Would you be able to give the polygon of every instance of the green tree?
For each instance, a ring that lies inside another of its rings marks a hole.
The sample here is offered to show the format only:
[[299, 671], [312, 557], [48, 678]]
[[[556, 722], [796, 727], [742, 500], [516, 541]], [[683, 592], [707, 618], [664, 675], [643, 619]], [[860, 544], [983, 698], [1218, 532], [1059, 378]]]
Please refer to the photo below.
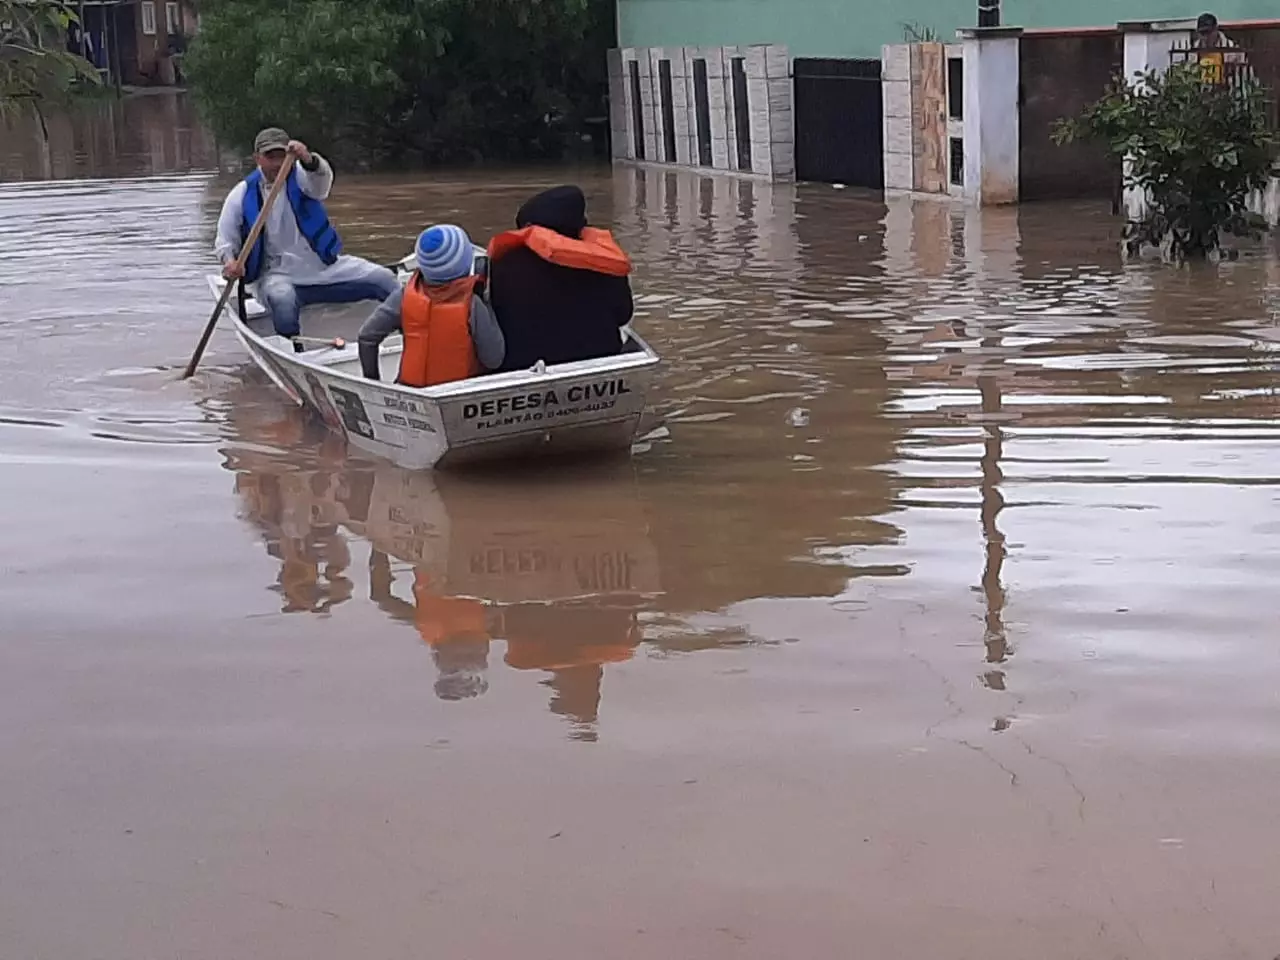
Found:
[[554, 157], [562, 152], [583, 118], [605, 111], [604, 53], [610, 42], [601, 26], [607, 4], [599, 0], [209, 0], [203, 10], [201, 31], [192, 44], [184, 67], [217, 134], [232, 143], [246, 147], [258, 127], [275, 122], [349, 161], [375, 163], [388, 160], [437, 162]]
[[1157, 246], [1168, 259], [1179, 260], [1217, 255], [1223, 236], [1257, 236], [1262, 222], [1246, 209], [1250, 194], [1265, 187], [1275, 164], [1277, 141], [1269, 127], [1263, 90], [1252, 77], [1234, 85], [1206, 83], [1194, 62], [1142, 75], [1132, 86], [1119, 77], [1101, 98], [1076, 118], [1059, 121], [1053, 135], [1059, 145], [1078, 138], [1104, 141], [1111, 156], [1126, 160], [1125, 185], [1148, 192], [1146, 216], [1126, 227], [1126, 246], [1134, 254], [1144, 245]]
[[67, 51], [65, 41], [68, 29], [77, 19], [68, 4], [57, 0], [0, 0], [0, 121], [10, 121], [16, 113], [29, 109], [36, 113], [44, 127], [43, 106], [64, 100], [84, 84], [99, 84], [99, 77], [92, 65], [82, 58]]

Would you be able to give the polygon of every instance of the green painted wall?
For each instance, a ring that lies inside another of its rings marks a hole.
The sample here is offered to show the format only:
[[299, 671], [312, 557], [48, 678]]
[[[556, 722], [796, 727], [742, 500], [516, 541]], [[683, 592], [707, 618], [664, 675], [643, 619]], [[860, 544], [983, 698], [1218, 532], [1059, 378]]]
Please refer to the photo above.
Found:
[[[882, 44], [904, 42], [904, 23], [911, 22], [933, 29], [940, 40], [952, 40], [957, 28], [976, 25], [976, 0], [750, 0], [618, 0], [620, 46], [631, 47], [742, 45], [761, 43], [785, 43], [793, 56], [879, 58]], [[1222, 21], [1280, 18], [1279, 0], [1205, 0], [1207, 6], [1194, 6], [1186, 0], [1073, 0], [1004, 0], [1002, 18], [1004, 25], [1028, 27], [1100, 26], [1123, 20], [1193, 17], [1210, 8]]]

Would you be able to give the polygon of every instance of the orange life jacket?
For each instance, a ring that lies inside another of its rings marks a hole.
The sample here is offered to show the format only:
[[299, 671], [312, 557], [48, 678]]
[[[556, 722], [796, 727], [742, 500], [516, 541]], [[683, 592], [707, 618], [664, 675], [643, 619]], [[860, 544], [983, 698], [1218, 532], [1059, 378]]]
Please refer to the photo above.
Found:
[[401, 309], [401, 320], [404, 343], [398, 382], [409, 387], [427, 387], [469, 378], [481, 373], [469, 327], [472, 301], [479, 281], [473, 277], [466, 277], [448, 284], [427, 288], [416, 270], [405, 286]]
[[584, 228], [580, 239], [573, 239], [541, 226], [532, 226], [498, 235], [491, 240], [488, 250], [489, 261], [494, 262], [514, 249], [527, 248], [543, 259], [556, 265], [614, 276], [627, 276], [631, 270], [631, 261], [616, 243], [609, 231], [590, 227]]

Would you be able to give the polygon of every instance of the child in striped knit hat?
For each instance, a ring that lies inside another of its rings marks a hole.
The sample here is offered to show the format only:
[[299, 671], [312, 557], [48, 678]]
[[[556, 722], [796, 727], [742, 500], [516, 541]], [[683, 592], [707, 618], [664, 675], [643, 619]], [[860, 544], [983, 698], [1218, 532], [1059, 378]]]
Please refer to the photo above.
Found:
[[392, 332], [403, 332], [404, 345], [397, 382], [407, 386], [427, 387], [462, 379], [499, 368], [504, 360], [505, 344], [502, 331], [479, 291], [481, 279], [473, 274], [475, 247], [464, 229], [449, 223], [430, 227], [419, 236], [415, 249], [416, 269], [405, 286], [380, 303], [362, 327], [359, 336], [359, 353], [364, 377], [380, 381], [380, 345]]

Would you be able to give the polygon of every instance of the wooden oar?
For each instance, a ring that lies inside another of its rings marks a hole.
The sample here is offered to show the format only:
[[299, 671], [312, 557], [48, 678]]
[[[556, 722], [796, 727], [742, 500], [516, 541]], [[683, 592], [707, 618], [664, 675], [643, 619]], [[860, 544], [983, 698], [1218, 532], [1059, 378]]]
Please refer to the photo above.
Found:
[[[296, 156], [289, 153], [277, 174], [260, 212], [247, 237], [235, 262], [240, 268], [241, 274], [253, 248], [265, 226], [268, 215], [278, 195], [283, 188], [291, 171]], [[228, 280], [210, 319], [183, 375], [183, 379], [189, 378], [193, 375], [237, 280]]]

